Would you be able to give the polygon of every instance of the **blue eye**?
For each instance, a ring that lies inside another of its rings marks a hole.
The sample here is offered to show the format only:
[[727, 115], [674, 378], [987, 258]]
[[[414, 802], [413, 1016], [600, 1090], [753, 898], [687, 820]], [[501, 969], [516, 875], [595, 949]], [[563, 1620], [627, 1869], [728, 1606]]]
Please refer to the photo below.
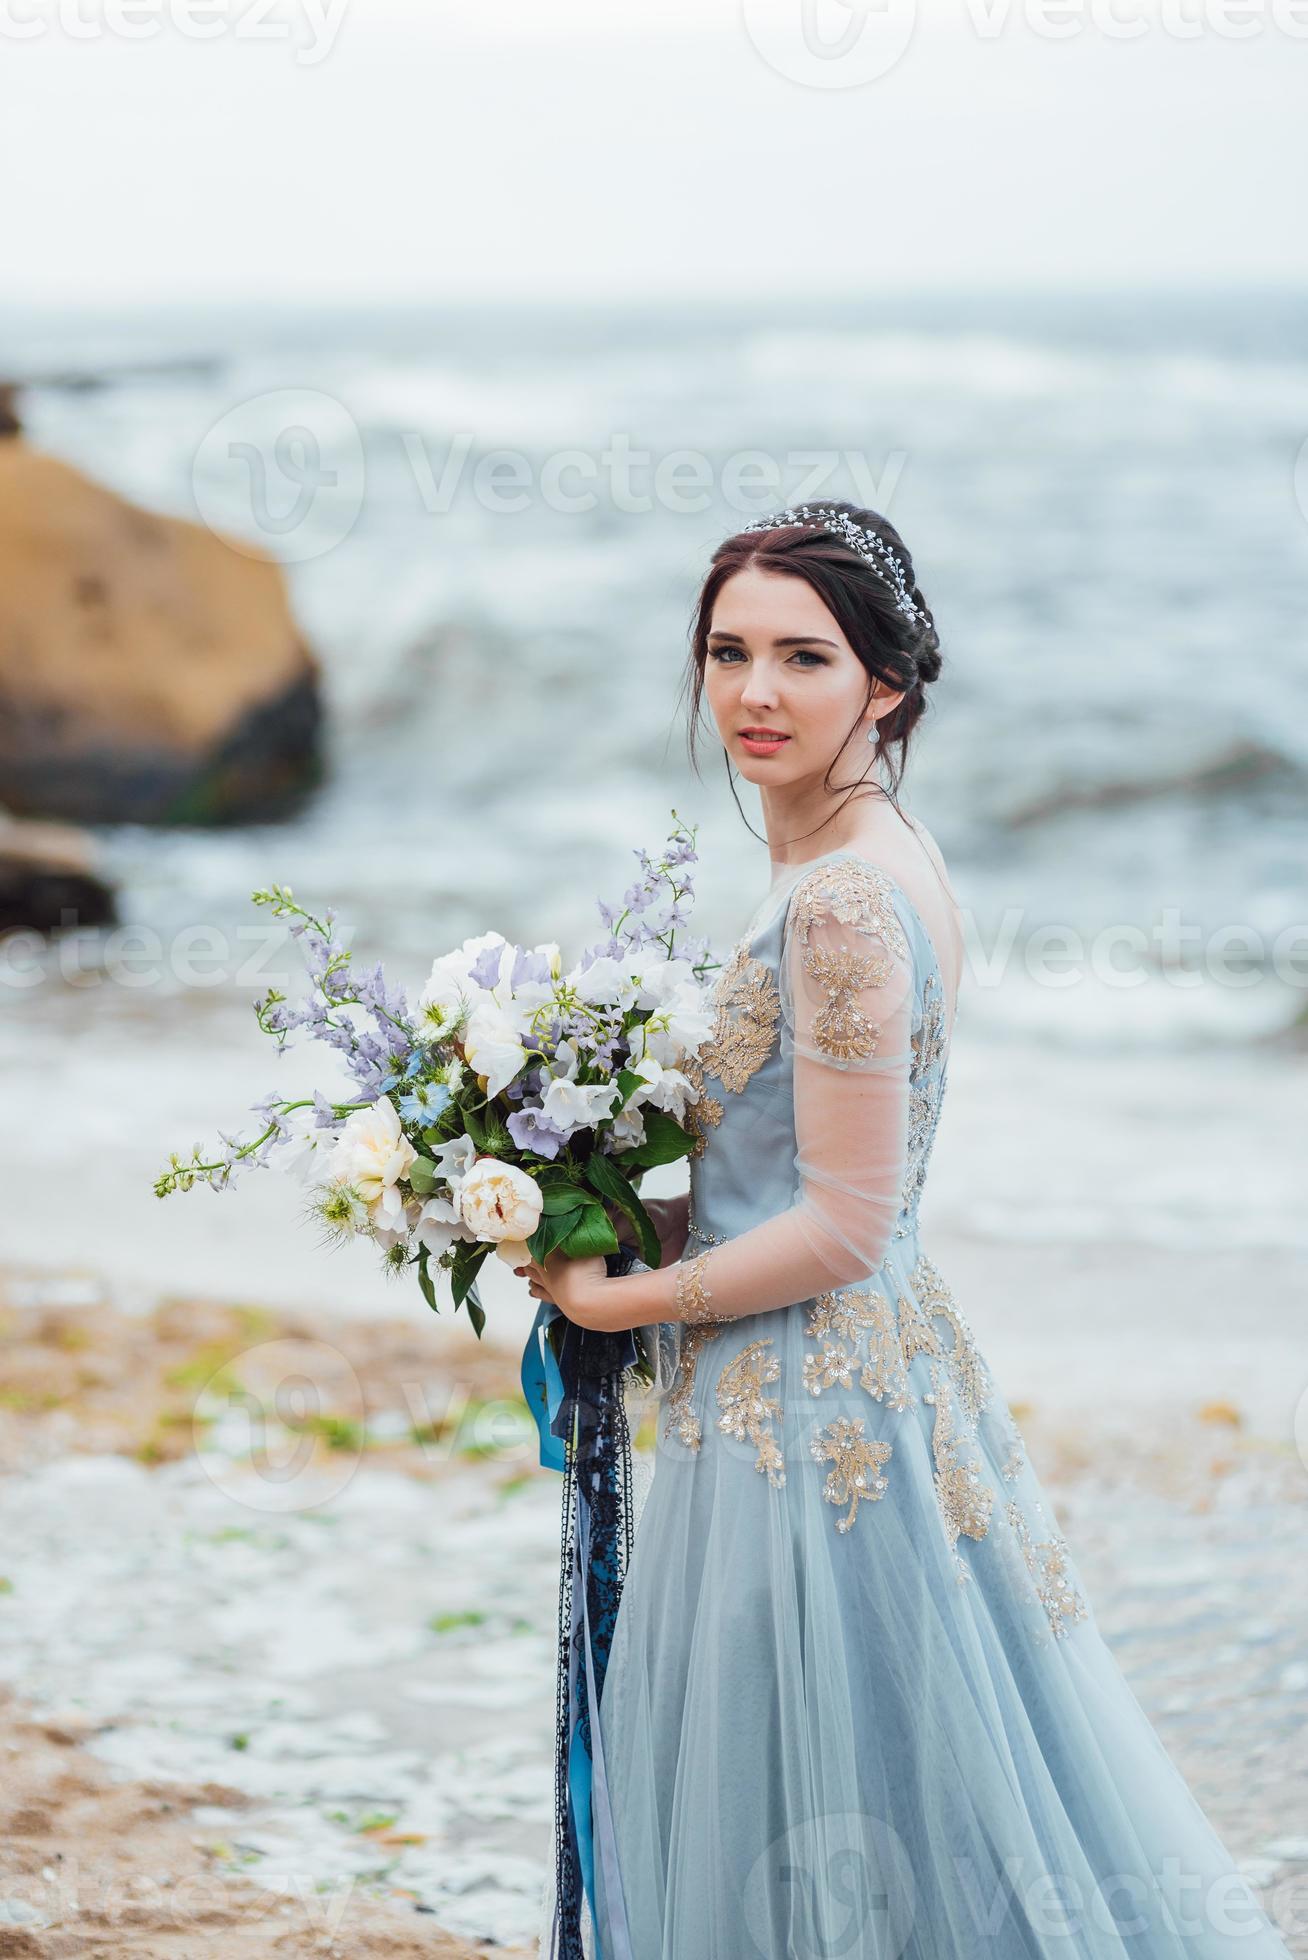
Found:
[[709, 658], [719, 662], [725, 662], [732, 659], [745, 657], [740, 649], [728, 647], [709, 648]]
[[810, 662], [820, 666], [828, 664], [825, 656], [809, 650], [800, 650], [792, 657], [796, 660]]

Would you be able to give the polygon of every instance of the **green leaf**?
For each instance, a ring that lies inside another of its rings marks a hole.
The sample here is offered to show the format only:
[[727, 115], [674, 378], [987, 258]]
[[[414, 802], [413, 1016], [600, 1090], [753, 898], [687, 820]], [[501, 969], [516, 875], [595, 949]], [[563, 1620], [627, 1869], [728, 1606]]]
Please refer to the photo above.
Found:
[[566, 1212], [549, 1212], [543, 1214], [539, 1225], [526, 1241], [532, 1260], [541, 1265], [552, 1251], [565, 1239], [578, 1223], [582, 1215], [582, 1206], [577, 1202], [572, 1209]]
[[581, 1216], [559, 1248], [569, 1259], [604, 1255], [618, 1250], [618, 1243], [612, 1223], [600, 1204], [589, 1204], [583, 1208]]
[[489, 1243], [473, 1244], [464, 1240], [456, 1246], [451, 1273], [453, 1302], [456, 1308], [463, 1302], [470, 1292], [477, 1272], [492, 1249]]
[[486, 1319], [486, 1315], [474, 1284], [469, 1290], [466, 1299], [467, 1311], [476, 1336], [481, 1339]]
[[630, 1182], [611, 1158], [598, 1150], [590, 1158], [586, 1168], [588, 1182], [602, 1196], [617, 1204], [634, 1226], [637, 1234], [641, 1257], [646, 1265], [656, 1270], [661, 1262], [661, 1249], [657, 1234], [647, 1211]]
[[419, 1252], [417, 1262], [419, 1284], [424, 1298], [431, 1309], [439, 1313], [439, 1306], [429, 1269], [429, 1249], [424, 1245]]
[[484, 1109], [467, 1108], [462, 1111], [466, 1132], [472, 1139], [478, 1150], [484, 1150], [486, 1146], [486, 1130]]
[[636, 1089], [642, 1085], [644, 1078], [627, 1068], [623, 1068], [618, 1073], [617, 1080], [621, 1093], [621, 1102], [618, 1106], [619, 1109], [625, 1106]]
[[641, 1143], [615, 1154], [613, 1159], [621, 1169], [647, 1168], [689, 1156], [697, 1140], [665, 1112], [647, 1105], [642, 1110], [646, 1135]]
[[545, 1187], [542, 1192], [542, 1205], [544, 1214], [557, 1213], [576, 1209], [583, 1201], [583, 1195], [578, 1185], [570, 1182]]
[[438, 1177], [437, 1167], [433, 1161], [418, 1155], [411, 1164], [406, 1175], [412, 1190], [418, 1195], [426, 1195], [431, 1192]]

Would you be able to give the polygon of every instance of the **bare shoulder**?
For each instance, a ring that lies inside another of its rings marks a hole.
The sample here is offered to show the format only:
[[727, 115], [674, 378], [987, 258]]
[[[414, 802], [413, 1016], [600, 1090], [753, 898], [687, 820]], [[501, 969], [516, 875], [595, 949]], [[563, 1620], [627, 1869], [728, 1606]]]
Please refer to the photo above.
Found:
[[910, 814], [909, 821], [938, 870], [951, 898], [957, 903], [944, 854], [933, 834], [921, 820]]

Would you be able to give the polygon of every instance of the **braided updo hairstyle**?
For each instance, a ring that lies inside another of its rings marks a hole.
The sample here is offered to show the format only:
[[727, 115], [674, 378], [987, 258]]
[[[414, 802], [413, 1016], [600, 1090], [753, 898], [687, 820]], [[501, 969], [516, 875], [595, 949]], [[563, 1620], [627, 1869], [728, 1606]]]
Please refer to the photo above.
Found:
[[693, 615], [687, 685], [690, 693], [689, 750], [697, 767], [695, 743], [702, 701], [708, 638], [718, 594], [728, 579], [748, 567], [807, 581], [827, 607], [869, 676], [868, 700], [876, 682], [905, 698], [878, 722], [879, 739], [860, 778], [850, 785], [833, 785], [830, 772], [862, 725], [860, 717], [847, 733], [823, 779], [826, 790], [859, 788], [872, 768], [885, 769], [882, 785], [892, 804], [902, 781], [911, 737], [927, 706], [925, 688], [941, 674], [940, 636], [916, 582], [911, 555], [895, 527], [882, 515], [844, 501], [823, 500], [821, 508], [850, 516], [859, 526], [877, 533], [902, 564], [910, 597], [926, 619], [912, 618], [898, 608], [894, 589], [870, 562], [826, 529], [810, 524], [737, 532], [717, 546]]

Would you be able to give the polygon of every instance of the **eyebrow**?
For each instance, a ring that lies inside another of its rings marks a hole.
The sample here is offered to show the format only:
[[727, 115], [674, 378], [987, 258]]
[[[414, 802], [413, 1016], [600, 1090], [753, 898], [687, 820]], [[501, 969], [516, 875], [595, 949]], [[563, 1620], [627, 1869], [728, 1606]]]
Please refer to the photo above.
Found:
[[[814, 644], [830, 646], [838, 651], [836, 643], [818, 636], [804, 635], [777, 638], [772, 641], [772, 645], [777, 648]], [[739, 645], [746, 644], [741, 636], [725, 632], [713, 631], [708, 635], [708, 639], [726, 641]]]

